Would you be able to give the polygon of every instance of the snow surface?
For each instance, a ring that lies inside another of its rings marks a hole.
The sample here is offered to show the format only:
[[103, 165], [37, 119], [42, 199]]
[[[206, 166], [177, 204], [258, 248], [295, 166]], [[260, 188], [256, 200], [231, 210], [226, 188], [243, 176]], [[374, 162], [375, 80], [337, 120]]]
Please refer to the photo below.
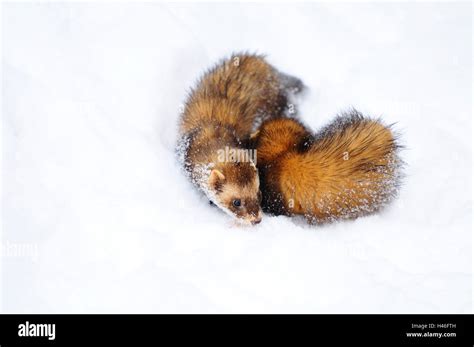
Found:
[[[150, 3], [2, 4], [2, 130], [3, 152], [2, 234], [3, 312], [242, 312], [385, 313], [472, 312], [471, 85], [471, 4], [392, 4], [154, 4]], [[321, 227], [309, 226], [299, 219], [266, 216], [258, 227], [239, 227], [195, 190], [180, 171], [174, 153], [177, 119], [186, 92], [201, 73], [222, 57], [240, 49], [266, 53], [270, 62], [286, 73], [301, 77], [309, 88], [301, 108], [301, 116], [315, 131], [351, 105], [369, 116], [382, 116], [387, 123], [396, 122], [406, 148], [402, 155], [408, 166], [399, 199], [389, 208], [377, 215]]]

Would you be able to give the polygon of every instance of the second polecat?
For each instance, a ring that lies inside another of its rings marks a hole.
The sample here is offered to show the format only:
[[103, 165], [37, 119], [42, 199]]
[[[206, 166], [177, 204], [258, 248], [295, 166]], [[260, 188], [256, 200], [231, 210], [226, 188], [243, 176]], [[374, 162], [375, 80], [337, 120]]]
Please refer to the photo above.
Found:
[[396, 194], [400, 181], [401, 161], [398, 155], [399, 146], [391, 128], [383, 125], [380, 121], [366, 118], [355, 110], [338, 117], [321, 131], [313, 135], [308, 129], [296, 120], [285, 118], [272, 119], [263, 123], [255, 137], [255, 145], [257, 152], [257, 160], [263, 197], [262, 206], [263, 210], [277, 215], [303, 215], [311, 222], [319, 223], [348, 218], [353, 218], [377, 211], [393, 199]]

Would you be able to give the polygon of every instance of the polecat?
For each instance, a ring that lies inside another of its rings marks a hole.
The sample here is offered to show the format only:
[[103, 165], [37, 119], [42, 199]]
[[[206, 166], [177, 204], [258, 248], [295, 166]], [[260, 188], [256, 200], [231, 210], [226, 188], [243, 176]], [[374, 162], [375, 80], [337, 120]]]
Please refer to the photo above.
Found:
[[[249, 138], [254, 126], [263, 120], [283, 112], [290, 92], [298, 92], [303, 86], [299, 79], [281, 73], [266, 62], [262, 56], [243, 54], [238, 54], [218, 64], [203, 75], [196, 86], [189, 94], [179, 125], [181, 138], [178, 144], [178, 151], [185, 169], [194, 184], [206, 194], [211, 201], [226, 212], [242, 221], [254, 224], [259, 223], [262, 217], [260, 202], [259, 177], [254, 161], [245, 153]], [[233, 153], [229, 156], [222, 153]]]
[[264, 122], [255, 137], [255, 144], [263, 198], [262, 207], [264, 211], [277, 215], [304, 215], [309, 222], [320, 223], [347, 218], [353, 218], [377, 211], [396, 195], [400, 180], [401, 162], [398, 155], [399, 145], [390, 127], [385, 126], [378, 120], [370, 120], [354, 110], [338, 117], [321, 131], [314, 135], [304, 126], [296, 120], [286, 118], [272, 119]]

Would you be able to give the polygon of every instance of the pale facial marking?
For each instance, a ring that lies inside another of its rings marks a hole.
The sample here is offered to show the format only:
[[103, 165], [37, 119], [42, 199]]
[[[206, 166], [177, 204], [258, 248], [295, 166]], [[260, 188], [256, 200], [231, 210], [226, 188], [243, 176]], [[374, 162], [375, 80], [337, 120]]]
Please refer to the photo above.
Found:
[[254, 182], [243, 187], [233, 184], [224, 184], [222, 191], [216, 197], [221, 207], [227, 210], [232, 215], [245, 223], [258, 224], [262, 218], [262, 213], [260, 205], [261, 194], [258, 187], [258, 182]]
[[242, 223], [251, 224], [256, 224], [260, 223], [262, 217], [261, 206], [261, 193], [259, 189], [259, 181], [258, 170], [252, 161], [247, 163], [228, 163], [224, 166], [211, 170], [208, 181], [209, 192], [212, 196], [211, 200], [219, 207], [227, 213]]

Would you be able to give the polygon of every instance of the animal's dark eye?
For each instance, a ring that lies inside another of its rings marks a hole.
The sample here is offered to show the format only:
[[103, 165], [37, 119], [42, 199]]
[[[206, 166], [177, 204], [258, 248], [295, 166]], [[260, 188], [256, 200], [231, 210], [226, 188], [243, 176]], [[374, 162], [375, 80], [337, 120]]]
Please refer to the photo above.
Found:
[[232, 201], [234, 207], [240, 207], [241, 205], [241, 200], [239, 199], [234, 199], [233, 202]]

